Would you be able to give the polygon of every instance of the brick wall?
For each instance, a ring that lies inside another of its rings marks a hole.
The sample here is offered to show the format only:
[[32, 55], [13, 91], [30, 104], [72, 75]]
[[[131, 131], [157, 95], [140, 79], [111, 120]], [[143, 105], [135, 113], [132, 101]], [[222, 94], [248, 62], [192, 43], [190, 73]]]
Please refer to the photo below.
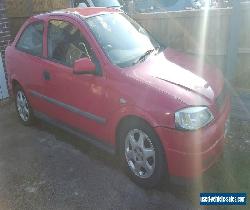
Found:
[[5, 0], [0, 0], [0, 53], [1, 51], [4, 66], [5, 68], [5, 50], [8, 44], [11, 39], [9, 28], [8, 18], [6, 17], [5, 12]]

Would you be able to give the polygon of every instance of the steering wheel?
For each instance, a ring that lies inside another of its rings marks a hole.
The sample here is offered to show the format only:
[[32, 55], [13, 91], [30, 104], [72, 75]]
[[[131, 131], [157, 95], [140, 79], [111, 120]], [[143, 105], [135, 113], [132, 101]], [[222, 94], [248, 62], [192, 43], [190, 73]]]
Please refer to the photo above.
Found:
[[85, 56], [83, 57], [89, 57], [90, 59], [90, 56], [88, 52], [87, 48], [84, 42], [80, 42], [78, 45], [81, 50], [82, 54], [83, 55]]
[[70, 45], [70, 46], [67, 52], [66, 57], [66, 63], [71, 64], [69, 65], [73, 65], [75, 61], [81, 58], [81, 57], [85, 57], [83, 55], [85, 54], [82, 52], [83, 51], [73, 45]]

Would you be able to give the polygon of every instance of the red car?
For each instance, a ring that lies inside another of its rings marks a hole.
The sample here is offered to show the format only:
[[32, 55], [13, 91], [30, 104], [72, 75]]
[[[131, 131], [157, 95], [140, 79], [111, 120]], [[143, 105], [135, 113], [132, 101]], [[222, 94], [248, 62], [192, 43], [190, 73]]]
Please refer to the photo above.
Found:
[[112, 152], [118, 152], [122, 162], [131, 178], [142, 186], [148, 187], [157, 186], [166, 174], [171, 177], [179, 179], [192, 179], [200, 175], [212, 165], [223, 150], [223, 146], [226, 124], [230, 109], [230, 99], [222, 74], [218, 69], [204, 64], [202, 68], [199, 61], [192, 57], [169, 48], [164, 48], [156, 41], [140, 25], [120, 11], [114, 9], [94, 8], [76, 8], [34, 16], [25, 22], [13, 42], [6, 50], [6, 63], [9, 80], [9, 86], [15, 97], [17, 113], [19, 118], [25, 125], [29, 125], [36, 116]]

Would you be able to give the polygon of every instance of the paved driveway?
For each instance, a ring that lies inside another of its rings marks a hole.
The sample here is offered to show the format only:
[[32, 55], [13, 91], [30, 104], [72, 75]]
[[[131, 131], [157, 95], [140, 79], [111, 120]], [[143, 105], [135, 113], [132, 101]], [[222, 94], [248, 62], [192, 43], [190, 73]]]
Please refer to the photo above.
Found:
[[120, 168], [115, 157], [103, 152], [92, 146], [59, 130], [39, 122], [34, 127], [26, 127], [21, 125], [16, 118], [13, 104], [0, 105], [0, 209], [32, 209], [36, 210], [45, 209], [57, 209], [61, 210], [82, 209], [178, 209], [198, 209], [191, 206], [190, 199], [186, 199], [187, 192], [180, 188], [172, 187], [166, 184], [159, 189], [151, 190], [145, 190], [140, 188], [130, 181]]

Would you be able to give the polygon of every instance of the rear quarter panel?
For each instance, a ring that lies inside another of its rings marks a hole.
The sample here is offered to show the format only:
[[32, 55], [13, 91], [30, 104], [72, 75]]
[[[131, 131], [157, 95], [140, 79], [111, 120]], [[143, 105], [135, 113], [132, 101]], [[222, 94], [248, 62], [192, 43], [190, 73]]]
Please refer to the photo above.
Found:
[[[37, 18], [31, 17], [24, 23], [18, 32], [12, 44], [7, 47], [5, 53], [5, 62], [8, 78], [8, 86], [11, 94], [13, 95], [13, 89], [12, 84], [13, 80], [15, 80], [19, 82], [22, 87], [25, 86], [24, 81], [20, 76], [24, 74], [17, 70], [20, 69], [21, 64], [16, 61], [18, 61], [20, 56], [19, 57], [18, 52], [15, 47], [21, 35], [26, 27], [31, 23], [38, 20]], [[27, 57], [26, 55], [27, 59], [29, 59], [28, 55]]]

